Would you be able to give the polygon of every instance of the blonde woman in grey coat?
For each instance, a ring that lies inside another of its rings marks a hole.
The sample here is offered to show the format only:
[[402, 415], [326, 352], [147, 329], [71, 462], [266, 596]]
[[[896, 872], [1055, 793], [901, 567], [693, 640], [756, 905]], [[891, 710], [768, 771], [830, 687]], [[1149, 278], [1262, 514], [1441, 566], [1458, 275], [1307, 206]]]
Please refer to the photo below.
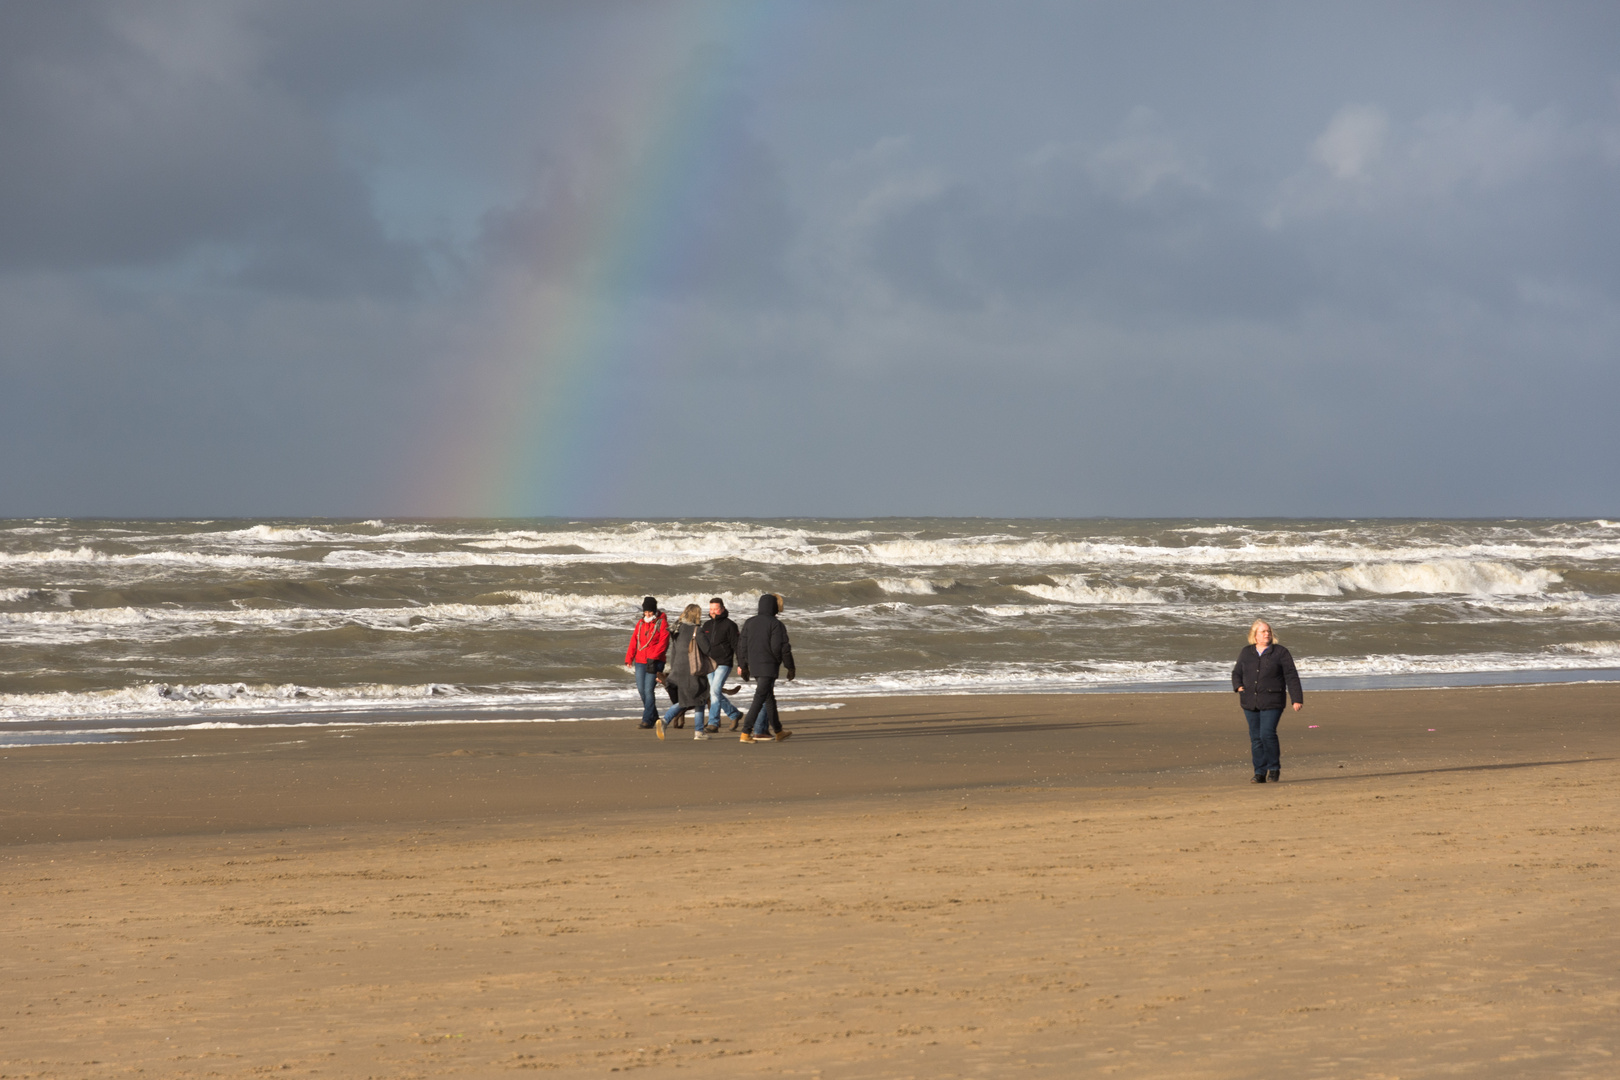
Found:
[[698, 729], [694, 734], [695, 739], [707, 739], [707, 734], [702, 729], [702, 715], [709, 702], [708, 672], [714, 665], [697, 647], [697, 634], [703, 612], [699, 604], [693, 603], [685, 607], [672, 633], [663, 675], [666, 685], [674, 694], [675, 702], [657, 723], [656, 735], [662, 741], [671, 725], [680, 726], [682, 715], [689, 710], [698, 710]]

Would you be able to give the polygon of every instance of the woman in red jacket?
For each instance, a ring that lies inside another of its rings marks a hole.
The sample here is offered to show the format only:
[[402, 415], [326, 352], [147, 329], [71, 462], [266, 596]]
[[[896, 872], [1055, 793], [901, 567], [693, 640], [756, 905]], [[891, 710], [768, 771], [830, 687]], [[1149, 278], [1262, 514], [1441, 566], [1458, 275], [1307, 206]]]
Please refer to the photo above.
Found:
[[669, 635], [666, 617], [659, 609], [657, 599], [648, 595], [643, 599], [641, 616], [632, 631], [624, 662], [627, 670], [635, 674], [638, 692], [644, 705], [640, 728], [654, 728], [659, 716], [656, 695], [657, 684], [656, 675], [663, 670]]

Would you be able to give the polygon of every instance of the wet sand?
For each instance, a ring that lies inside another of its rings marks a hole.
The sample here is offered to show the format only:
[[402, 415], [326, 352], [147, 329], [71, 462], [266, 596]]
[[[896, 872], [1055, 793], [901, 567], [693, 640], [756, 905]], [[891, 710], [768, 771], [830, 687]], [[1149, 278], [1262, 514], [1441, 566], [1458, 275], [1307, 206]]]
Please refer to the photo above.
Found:
[[754, 747], [675, 732], [662, 744], [630, 722], [187, 732], [116, 744], [0, 750], [0, 1076], [485, 1076], [530, 1069], [579, 1076], [642, 1068], [707, 1076], [918, 1077], [1099, 1074], [1148, 1077], [1605, 1076], [1620, 1073], [1620, 873], [1620, 684], [1317, 694], [1283, 722], [1284, 783], [1250, 786], [1243, 720], [1229, 694], [855, 699], [838, 711], [786, 713], [793, 740]]

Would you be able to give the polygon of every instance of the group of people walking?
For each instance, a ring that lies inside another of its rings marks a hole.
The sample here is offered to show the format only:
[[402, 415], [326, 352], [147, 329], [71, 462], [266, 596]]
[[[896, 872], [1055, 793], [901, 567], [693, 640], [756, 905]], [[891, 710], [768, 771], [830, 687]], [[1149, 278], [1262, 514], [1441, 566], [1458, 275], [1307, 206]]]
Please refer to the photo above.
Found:
[[[758, 614], [737, 628], [719, 596], [710, 599], [708, 621], [702, 621], [702, 609], [695, 603], [685, 606], [673, 635], [655, 597], [646, 597], [626, 651], [625, 667], [634, 673], [643, 705], [641, 728], [653, 728], [662, 741], [671, 725], [679, 727], [686, 712], [695, 712], [694, 739], [704, 740], [720, 731], [719, 716], [724, 711], [743, 742], [783, 741], [792, 735], [780, 722], [773, 687], [780, 676], [793, 680], [796, 672], [787, 630], [778, 616], [784, 606], [781, 594], [765, 593], [758, 600]], [[1292, 654], [1277, 640], [1268, 621], [1256, 619], [1231, 674], [1232, 684], [1245, 714], [1249, 730], [1254, 784], [1281, 781], [1279, 723], [1290, 698], [1294, 712], [1303, 708], [1303, 692]], [[746, 716], [727, 697], [741, 688], [723, 686], [733, 670], [756, 685]], [[658, 684], [664, 684], [672, 700], [667, 712], [659, 716], [656, 693]]]
[[[743, 743], [787, 740], [793, 733], [782, 726], [773, 688], [780, 677], [793, 681], [796, 671], [787, 630], [778, 616], [784, 605], [780, 594], [766, 592], [758, 600], [758, 614], [738, 628], [719, 596], [711, 598], [706, 622], [699, 604], [687, 604], [672, 632], [655, 596], [646, 597], [626, 650], [625, 667], [635, 675], [643, 707], [641, 727], [653, 729], [661, 741], [671, 727], [681, 727], [686, 713], [694, 713], [694, 740], [705, 740], [720, 731], [720, 714], [724, 712]], [[725, 683], [734, 669], [744, 682], [755, 681], [755, 691], [745, 715], [727, 697], [740, 691], [741, 685], [726, 690]], [[658, 714], [657, 686], [664, 685], [672, 702], [662, 716]]]

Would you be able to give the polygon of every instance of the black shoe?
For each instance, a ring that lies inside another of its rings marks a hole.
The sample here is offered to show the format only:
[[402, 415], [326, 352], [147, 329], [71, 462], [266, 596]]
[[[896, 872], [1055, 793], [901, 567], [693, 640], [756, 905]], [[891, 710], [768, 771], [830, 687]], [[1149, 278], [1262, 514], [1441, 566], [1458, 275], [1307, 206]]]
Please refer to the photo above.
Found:
[[1274, 769], [1269, 771], [1268, 778], [1269, 782], [1274, 783], [1280, 782], [1280, 770]]
[[643, 722], [639, 724], [639, 729], [650, 729], [656, 727], [656, 722]]
[[1266, 774], [1262, 773], [1256, 773], [1251, 778], [1251, 783], [1262, 784], [1266, 782]]

